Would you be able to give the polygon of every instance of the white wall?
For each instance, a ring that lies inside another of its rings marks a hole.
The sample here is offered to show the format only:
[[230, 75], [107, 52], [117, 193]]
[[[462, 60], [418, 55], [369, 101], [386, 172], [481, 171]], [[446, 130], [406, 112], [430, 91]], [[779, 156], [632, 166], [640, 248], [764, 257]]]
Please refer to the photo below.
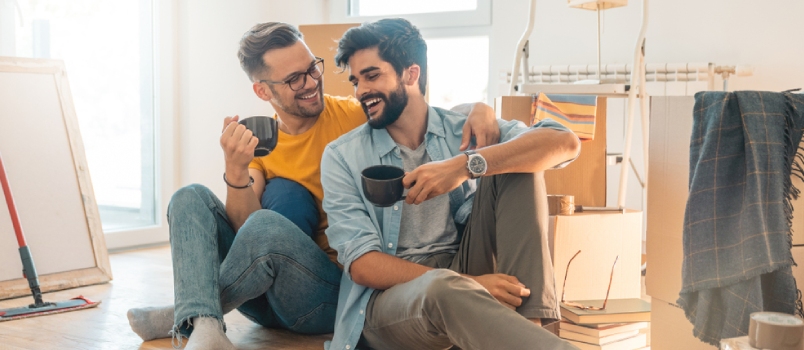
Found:
[[224, 168], [223, 154], [218, 142], [224, 117], [237, 114], [243, 117], [253, 115], [272, 115], [274, 111], [270, 104], [261, 100], [253, 93], [250, 82], [240, 67], [236, 55], [240, 38], [249, 28], [258, 23], [270, 21], [284, 21], [295, 25], [321, 22], [323, 13], [320, 9], [321, 1], [313, 0], [298, 0], [291, 2], [275, 0], [205, 1], [193, 0], [179, 0], [177, 12], [178, 27], [177, 76], [179, 95], [177, 144], [179, 151], [179, 185], [183, 186], [191, 183], [201, 183], [211, 188], [221, 199], [225, 198], [225, 185], [221, 179]]
[[[269, 21], [284, 21], [295, 25], [323, 23], [328, 19], [328, 0], [245, 0], [229, 2], [206, 0], [178, 0], [178, 110], [180, 131], [177, 142], [180, 152], [180, 184], [199, 183], [207, 185], [223, 198], [225, 187], [222, 181], [223, 156], [217, 141], [225, 115], [248, 115], [273, 113], [270, 105], [254, 96], [250, 83], [240, 68], [236, 56], [239, 38], [255, 23]], [[801, 30], [798, 24], [804, 15], [804, 2], [797, 0], [776, 0], [769, 2], [750, 0], [653, 0], [650, 6], [650, 22], [647, 37], [647, 62], [665, 63], [684, 62], [714, 62], [720, 64], [752, 64], [756, 70], [753, 77], [731, 79], [730, 89], [781, 90], [804, 86], [804, 46], [793, 32]], [[531, 40], [531, 64], [581, 64], [594, 63], [596, 56], [595, 12], [568, 8], [563, 0], [540, 0], [537, 5], [536, 24]], [[527, 22], [529, 0], [495, 0], [493, 4], [493, 20], [490, 43], [490, 76], [497, 77], [499, 72], [510, 71], [515, 46]], [[627, 7], [605, 11], [603, 17], [603, 63], [623, 63], [632, 61], [633, 47], [640, 22], [640, 1], [632, 0]], [[490, 81], [489, 88], [491, 98], [502, 94], [499, 81]], [[640, 141], [634, 140], [635, 152]]]
[[[649, 5], [649, 23], [647, 35], [646, 58], [647, 63], [713, 62], [719, 64], [752, 64], [755, 69], [753, 77], [730, 80], [730, 90], [744, 89], [781, 90], [804, 86], [804, 46], [796, 36], [801, 28], [799, 24], [804, 14], [804, 2], [796, 0], [755, 1], [751, 0], [652, 0]], [[596, 17], [594, 12], [569, 8], [563, 0], [539, 0], [537, 4], [535, 28], [530, 41], [531, 65], [554, 64], [587, 64], [596, 62]], [[524, 0], [493, 1], [493, 26], [491, 42], [491, 72], [511, 71], [515, 46], [527, 23], [529, 1]], [[640, 24], [641, 12], [641, 0], [630, 0], [629, 6], [603, 11], [602, 63], [628, 63], [632, 61], [634, 45]], [[502, 94], [495, 83], [490, 84], [490, 91], [493, 97]]]

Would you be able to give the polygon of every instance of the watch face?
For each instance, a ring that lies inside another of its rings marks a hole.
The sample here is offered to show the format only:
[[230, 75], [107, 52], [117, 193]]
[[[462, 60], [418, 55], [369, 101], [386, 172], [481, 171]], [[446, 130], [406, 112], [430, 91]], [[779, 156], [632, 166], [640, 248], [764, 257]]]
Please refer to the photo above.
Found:
[[476, 174], [480, 174], [484, 172], [486, 167], [485, 160], [481, 157], [472, 157], [472, 158], [469, 163], [469, 167], [472, 172]]

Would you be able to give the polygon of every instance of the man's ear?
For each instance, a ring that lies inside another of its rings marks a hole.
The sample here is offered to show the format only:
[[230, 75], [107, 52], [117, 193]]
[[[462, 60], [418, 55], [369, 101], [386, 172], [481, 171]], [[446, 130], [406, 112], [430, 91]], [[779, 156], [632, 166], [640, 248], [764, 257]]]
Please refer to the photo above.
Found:
[[258, 81], [255, 81], [252, 86], [255, 93], [259, 98], [265, 101], [270, 101], [273, 97], [272, 91], [268, 87], [267, 85], [262, 83]]
[[419, 82], [418, 81], [419, 77], [421, 73], [420, 71], [421, 69], [419, 65], [418, 64], [414, 64], [412, 65], [406, 69], [407, 73], [407, 75], [404, 82], [408, 85], [412, 85]]

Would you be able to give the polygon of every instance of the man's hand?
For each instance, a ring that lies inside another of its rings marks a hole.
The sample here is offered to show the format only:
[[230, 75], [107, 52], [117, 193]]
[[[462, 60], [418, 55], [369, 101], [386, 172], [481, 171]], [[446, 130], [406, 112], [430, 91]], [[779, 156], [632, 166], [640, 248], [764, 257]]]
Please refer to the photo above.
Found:
[[448, 192], [456, 188], [471, 177], [466, 165], [466, 156], [461, 154], [446, 160], [427, 163], [420, 166], [405, 175], [403, 179], [403, 186], [410, 189], [407, 194], [406, 203], [411, 204], [420, 204], [427, 200]]
[[[239, 116], [225, 117], [223, 131], [219, 141], [224, 153], [227, 172], [231, 170], [236, 171], [246, 170], [254, 155], [254, 151], [259, 141], [244, 125], [238, 123]], [[233, 181], [236, 179], [229, 179]]]
[[518, 307], [522, 305], [522, 298], [530, 296], [530, 290], [520, 283], [516, 277], [499, 273], [497, 274], [490, 274], [478, 276], [466, 276], [478, 282], [484, 287], [502, 304], [510, 309], [514, 310]]
[[472, 108], [463, 127], [463, 135], [461, 145], [459, 149], [462, 151], [469, 149], [472, 136], [475, 136], [476, 146], [470, 149], [480, 148], [498, 143], [500, 138], [500, 132], [494, 111], [491, 107], [483, 103], [475, 103]]

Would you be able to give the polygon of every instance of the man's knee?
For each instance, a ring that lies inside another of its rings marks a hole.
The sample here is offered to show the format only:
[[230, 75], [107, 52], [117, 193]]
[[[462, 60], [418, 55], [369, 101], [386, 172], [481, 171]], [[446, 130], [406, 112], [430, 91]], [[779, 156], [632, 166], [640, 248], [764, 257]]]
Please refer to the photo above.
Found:
[[244, 224], [237, 233], [236, 240], [248, 247], [269, 247], [272, 253], [291, 254], [305, 244], [310, 242], [310, 238], [284, 216], [274, 211], [264, 209], [256, 211], [250, 215]]
[[261, 199], [262, 208], [274, 211], [282, 215], [292, 222], [307, 235], [311, 237], [313, 236], [317, 228], [319, 220], [319, 214], [313, 195], [302, 185], [294, 181], [282, 178], [275, 178], [268, 181], [264, 192]]
[[493, 176], [496, 182], [496, 187], [513, 187], [522, 192], [533, 193], [545, 187], [544, 172], [539, 172], [537, 173], [511, 173], [501, 174]]
[[203, 205], [208, 207], [208, 201], [214, 196], [208, 188], [200, 184], [192, 184], [181, 188], [172, 195], [168, 208], [168, 216], [176, 210], [188, 209], [198, 205]]
[[457, 288], [457, 284], [466, 278], [451, 270], [445, 269], [433, 269], [421, 276], [425, 279], [425, 284], [426, 286], [424, 290], [425, 302], [431, 302], [440, 303], [451, 298], [455, 297], [455, 293], [461, 289]]

